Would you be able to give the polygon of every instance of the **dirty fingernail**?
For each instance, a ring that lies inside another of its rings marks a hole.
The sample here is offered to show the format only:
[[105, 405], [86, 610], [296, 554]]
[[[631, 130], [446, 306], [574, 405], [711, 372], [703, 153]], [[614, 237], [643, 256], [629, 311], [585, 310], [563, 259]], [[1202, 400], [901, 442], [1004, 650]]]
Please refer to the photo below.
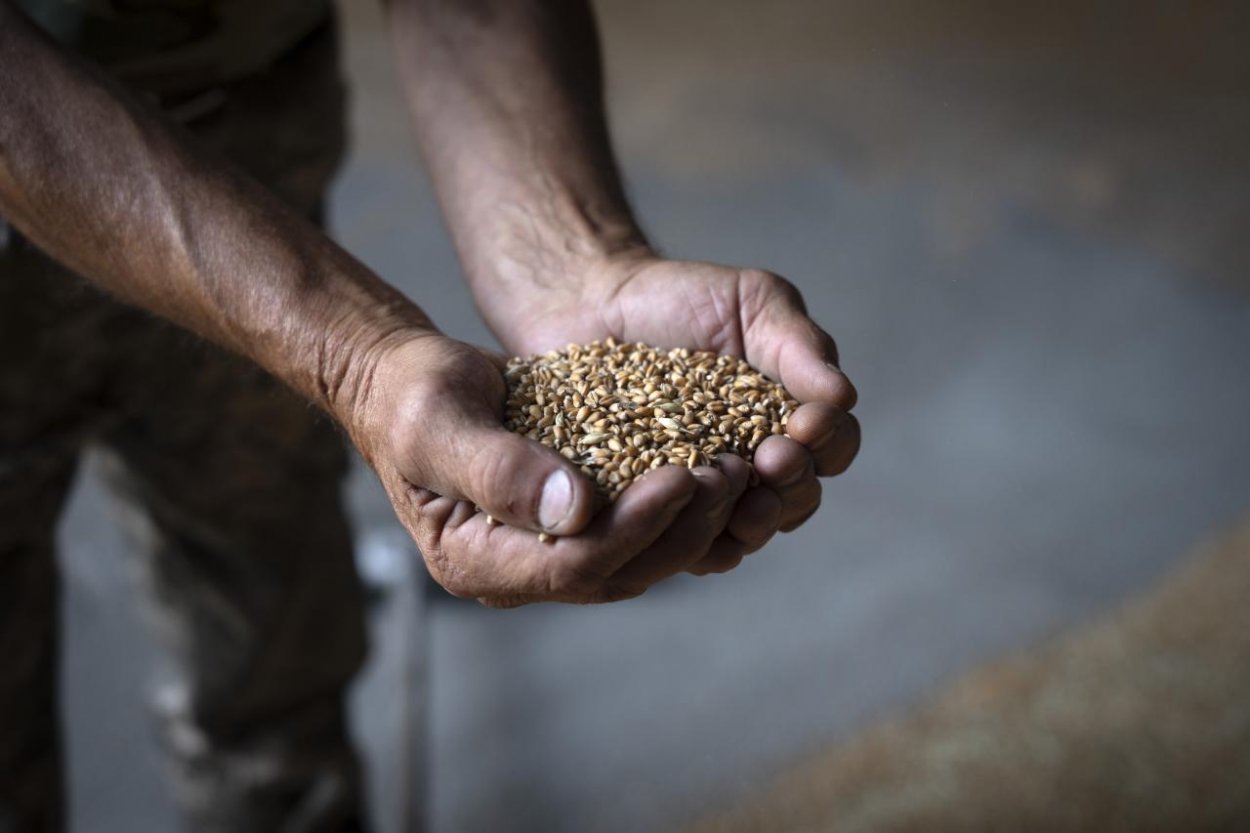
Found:
[[563, 470], [557, 470], [548, 477], [544, 484], [538, 510], [538, 522], [546, 531], [553, 531], [568, 517], [573, 507], [573, 483], [568, 473]]

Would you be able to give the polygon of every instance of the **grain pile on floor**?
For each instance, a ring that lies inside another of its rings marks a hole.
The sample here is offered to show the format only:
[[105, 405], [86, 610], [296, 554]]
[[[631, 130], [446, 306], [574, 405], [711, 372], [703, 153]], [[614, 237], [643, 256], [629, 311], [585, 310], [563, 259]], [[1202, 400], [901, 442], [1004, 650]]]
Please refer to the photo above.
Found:
[[1205, 832], [1250, 830], [1250, 525], [1249, 521], [1157, 589], [1106, 620], [1041, 649], [973, 673], [915, 716], [879, 726], [783, 774], [771, 787], [731, 811], [693, 826], [692, 833], [933, 833], [1008, 830], [1030, 833]]
[[621, 343], [610, 340], [510, 361], [506, 371], [509, 389], [505, 412], [505, 427], [555, 448], [595, 480], [601, 499], [613, 500], [634, 478], [663, 465], [699, 466], [712, 464], [721, 453], [737, 454], [750, 462], [755, 449], [768, 435], [783, 434], [790, 414], [799, 405], [784, 389], [737, 357], [683, 349], [664, 350], [639, 343]]

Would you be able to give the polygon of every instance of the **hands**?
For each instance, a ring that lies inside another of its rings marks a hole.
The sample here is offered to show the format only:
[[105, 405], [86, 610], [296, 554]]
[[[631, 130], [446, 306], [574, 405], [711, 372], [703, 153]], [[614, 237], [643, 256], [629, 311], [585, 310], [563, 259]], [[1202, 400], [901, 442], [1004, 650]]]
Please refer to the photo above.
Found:
[[[820, 505], [819, 477], [843, 472], [859, 449], [859, 425], [848, 412], [855, 402], [855, 389], [837, 368], [834, 341], [807, 318], [797, 291], [782, 279], [764, 272], [644, 257], [608, 263], [574, 290], [527, 293], [528, 303], [496, 293], [482, 310], [508, 347], [523, 354], [605, 337], [695, 347], [740, 355], [784, 384], [803, 404], [790, 419], [787, 437], [771, 437], [757, 449], [754, 479], [746, 461], [726, 455], [715, 468], [662, 467], [631, 485], [613, 505], [592, 518], [593, 488], [573, 465], [550, 449], [502, 429], [503, 358], [437, 334], [413, 334], [378, 348], [369, 359], [350, 412], [339, 416], [380, 477], [400, 519], [420, 547], [433, 577], [452, 593], [503, 608], [536, 601], [603, 602], [638, 596], [650, 585], [683, 570], [698, 574], [729, 570], [777, 533], [800, 526]], [[555, 542], [539, 543], [536, 531], [557, 535]]]
[[[842, 473], [858, 451], [861, 430], [850, 412], [856, 390], [838, 368], [835, 342], [806, 315], [799, 292], [772, 273], [631, 254], [603, 260], [578, 281], [537, 288], [517, 282], [496, 284], [478, 300], [488, 322], [510, 350], [524, 354], [602, 338], [705, 349], [741, 356], [784, 385], [802, 403], [789, 420], [786, 436], [769, 437], [756, 451], [754, 469], [738, 457], [724, 456], [715, 467], [661, 467], [632, 484], [613, 505], [593, 517], [593, 486], [574, 465], [551, 449], [503, 429], [504, 358], [424, 329], [407, 329], [366, 351], [352, 373], [358, 381], [336, 414], [381, 479], [399, 517], [421, 549], [433, 577], [452, 593], [503, 608], [536, 601], [603, 602], [632, 597], [679, 571], [701, 574], [730, 570], [779, 531], [794, 530], [817, 510], [822, 496], [818, 477]], [[556, 536], [555, 542], [539, 542], [538, 531]]]
[[736, 566], [744, 555], [759, 549], [778, 531], [793, 531], [815, 512], [822, 498], [819, 477], [839, 474], [848, 467], [859, 449], [860, 425], [849, 412], [857, 399], [853, 386], [838, 367], [835, 342], [807, 316], [801, 296], [789, 282], [767, 272], [661, 259], [647, 252], [607, 258], [572, 282], [504, 292], [498, 284], [478, 302], [488, 322], [507, 347], [521, 355], [612, 336], [619, 340], [704, 349], [741, 356], [784, 385], [803, 404], [790, 420], [786, 437], [771, 437], [758, 448], [754, 461], [758, 482], [749, 477], [749, 465], [737, 458], [724, 458], [719, 469], [699, 471], [700, 484], [734, 504], [722, 523], [688, 524], [684, 550], [670, 566], [670, 573], [685, 570], [698, 574], [724, 571]]
[[[464, 265], [488, 321], [509, 349], [523, 353], [606, 337], [736, 353], [780, 381], [804, 404], [789, 420], [790, 438], [769, 438], [756, 453], [757, 484], [743, 461], [727, 457], [717, 469], [664, 467], [635, 482], [612, 507], [591, 519], [592, 485], [562, 456], [502, 429], [503, 382], [498, 359], [433, 331], [423, 312], [262, 188], [181, 143], [156, 117], [62, 54], [0, 0], [0, 63], [24, 70], [0, 75], [0, 126], [0, 211], [45, 251], [118, 296], [250, 357], [338, 418], [381, 477], [401, 520], [421, 545], [435, 577], [453, 592], [503, 606], [537, 600], [602, 601], [633, 596], [673, 573], [728, 570], [777, 531], [795, 528], [819, 506], [819, 476], [844, 470], [859, 447], [853, 389], [837, 368], [833, 342], [807, 318], [794, 287], [765, 272], [660, 260], [633, 242], [641, 240], [618, 183], [601, 113], [597, 43], [589, 4], [577, 3], [555, 15], [546, 3], [497, 0], [489, 15], [461, 4], [392, 3], [420, 139]], [[534, 276], [576, 278], [541, 287]], [[125, 185], [122, 193], [90, 186], [106, 181]], [[538, 544], [538, 529], [560, 537], [552, 544]], [[475, 504], [508, 526], [490, 526]], [[59, 107], [41, 106], [54, 87]]]
[[[592, 7], [586, 2], [563, 3], [557, 15], [547, 3], [489, 0], [484, 5], [391, 3], [399, 61], [424, 156], [466, 275], [484, 317], [508, 350], [522, 355], [603, 338], [706, 349], [739, 355], [784, 385], [803, 404], [788, 421], [788, 437], [769, 437], [755, 453], [756, 481], [742, 459], [724, 458], [717, 469], [659, 468], [630, 485], [613, 506], [589, 522], [589, 484], [555, 453], [501, 432], [502, 383], [486, 381], [488, 361], [463, 345], [425, 343], [421, 362], [396, 353], [379, 363], [374, 391], [405, 390], [432, 361], [431, 397], [376, 407], [394, 421], [373, 460], [438, 579], [453, 591], [497, 605], [547, 598], [593, 602], [629, 596], [676, 572], [727, 571], [778, 531], [796, 528], [819, 507], [820, 477], [844, 471], [859, 449], [859, 425], [849, 414], [856, 392], [838, 368], [834, 342], [807, 317], [799, 294], [787, 281], [765, 272], [659, 259], [649, 249], [624, 197], [603, 116], [600, 63]], [[490, 526], [461, 499], [474, 501], [507, 524], [537, 530], [543, 479], [559, 469], [573, 476], [573, 509], [551, 532], [565, 537], [541, 546], [532, 531]]]
[[[379, 475], [399, 517], [421, 549], [433, 577], [454, 595], [476, 598], [489, 606], [508, 607], [535, 601], [604, 602], [636, 596], [652, 584], [692, 564], [728, 522], [736, 499], [747, 490], [748, 466], [736, 457], [717, 469], [660, 468], [633, 484], [616, 503], [592, 518], [593, 485], [564, 458], [548, 448], [505, 430], [500, 423], [505, 390], [500, 358], [438, 334], [420, 334], [378, 348], [368, 360], [350, 410], [338, 416]], [[540, 544], [538, 530], [560, 537]], [[721, 546], [716, 552], [731, 558], [734, 552]], [[488, 523], [488, 514], [507, 525]]]

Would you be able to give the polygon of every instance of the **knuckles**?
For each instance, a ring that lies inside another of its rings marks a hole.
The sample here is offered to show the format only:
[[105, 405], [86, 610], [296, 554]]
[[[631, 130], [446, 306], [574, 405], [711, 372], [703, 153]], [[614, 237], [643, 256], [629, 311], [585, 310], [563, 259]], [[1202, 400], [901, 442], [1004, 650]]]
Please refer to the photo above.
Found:
[[470, 494], [475, 498], [482, 500], [496, 492], [501, 492], [507, 495], [504, 507], [493, 505], [488, 508], [497, 512], [501, 507], [511, 511], [515, 502], [510, 481], [500, 479], [507, 475], [503, 457], [495, 448], [479, 448], [472, 451], [464, 474]]
[[744, 290], [744, 296], [759, 309], [763, 308], [779, 301], [806, 313], [805, 305], [801, 292], [788, 280], [770, 271], [754, 268], [739, 269], [740, 280]]

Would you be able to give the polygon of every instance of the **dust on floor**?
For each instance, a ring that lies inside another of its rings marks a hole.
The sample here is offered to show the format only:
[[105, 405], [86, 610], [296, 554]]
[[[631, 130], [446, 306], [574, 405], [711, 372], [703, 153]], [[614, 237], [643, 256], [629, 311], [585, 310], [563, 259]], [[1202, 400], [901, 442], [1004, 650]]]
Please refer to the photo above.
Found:
[[914, 715], [886, 723], [824, 751], [783, 773], [772, 785], [726, 812], [692, 825], [691, 833], [774, 831], [789, 833], [890, 833], [1003, 830], [1056, 833], [1250, 830], [1250, 521], [1200, 550], [1186, 566], [1152, 591], [1108, 617], [1032, 651], [1018, 654], [968, 675]]

